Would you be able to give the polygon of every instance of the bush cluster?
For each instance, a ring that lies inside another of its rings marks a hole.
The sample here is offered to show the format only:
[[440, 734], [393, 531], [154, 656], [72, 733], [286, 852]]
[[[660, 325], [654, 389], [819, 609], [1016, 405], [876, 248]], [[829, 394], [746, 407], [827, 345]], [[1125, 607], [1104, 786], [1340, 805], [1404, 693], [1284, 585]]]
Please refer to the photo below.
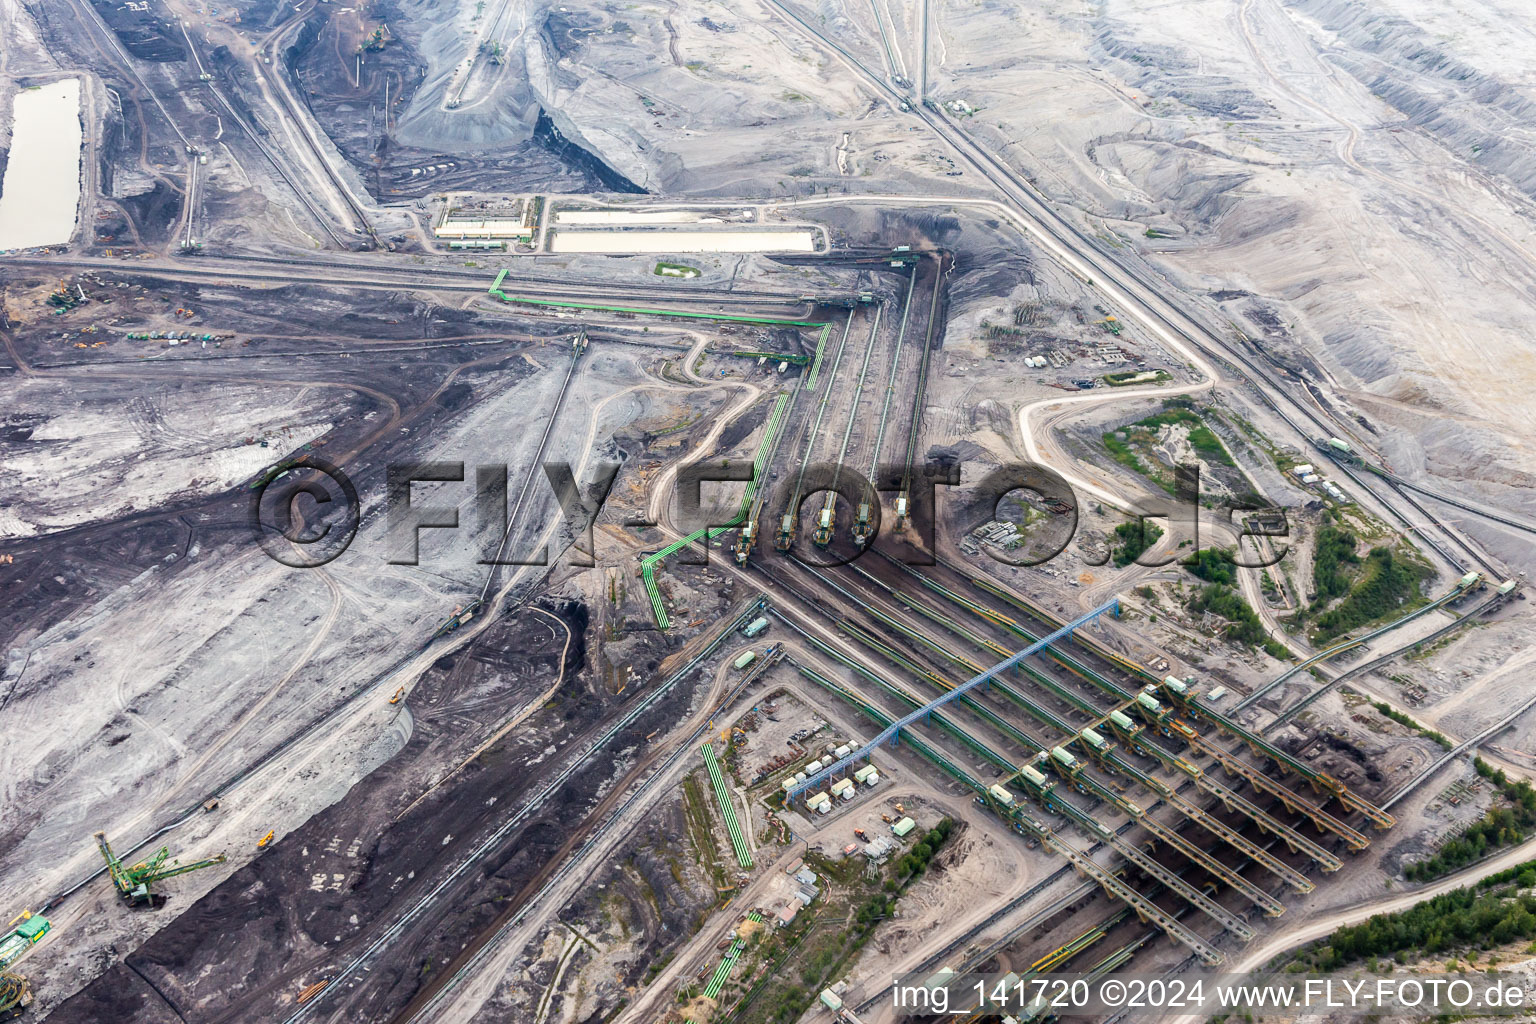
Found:
[[1475, 764], [1478, 773], [1491, 781], [1507, 806], [1491, 808], [1460, 835], [1446, 841], [1432, 857], [1408, 867], [1404, 873], [1412, 881], [1427, 881], [1444, 876], [1496, 850], [1522, 842], [1536, 825], [1536, 790], [1524, 780], [1510, 781], [1504, 772], [1477, 758]]
[[1389, 547], [1376, 547], [1368, 553], [1360, 580], [1339, 604], [1316, 618], [1318, 640], [1326, 640], [1392, 613], [1397, 613], [1406, 602], [1419, 596], [1419, 583], [1426, 573], [1423, 568], [1394, 555]]
[[1115, 528], [1114, 535], [1118, 542], [1114, 547], [1113, 559], [1117, 567], [1123, 567], [1132, 563], [1143, 553], [1152, 547], [1163, 534], [1163, 530], [1155, 524], [1146, 519], [1138, 519], [1132, 522], [1121, 524]]
[[1313, 582], [1317, 597], [1317, 607], [1346, 593], [1349, 588], [1350, 573], [1346, 572], [1346, 566], [1358, 565], [1361, 560], [1355, 551], [1356, 541], [1352, 533], [1332, 525], [1325, 525], [1319, 530], [1315, 546], [1312, 570]]
[[953, 831], [954, 823], [950, 818], [943, 818], [896, 863], [896, 870], [899, 877], [910, 878], [915, 877], [923, 872]]

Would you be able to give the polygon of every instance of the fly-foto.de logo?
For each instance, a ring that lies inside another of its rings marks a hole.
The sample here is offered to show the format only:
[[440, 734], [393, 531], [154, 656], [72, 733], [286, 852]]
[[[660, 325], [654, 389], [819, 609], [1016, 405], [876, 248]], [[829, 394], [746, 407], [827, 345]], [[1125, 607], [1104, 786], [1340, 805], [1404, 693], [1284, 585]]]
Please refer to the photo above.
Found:
[[[790, 475], [763, 477], [753, 463], [721, 460], [684, 464], [671, 479], [667, 500], [644, 502], [661, 513], [661, 523], [632, 509], [615, 520], [625, 528], [662, 527], [674, 535], [703, 541], [727, 535], [735, 559], [786, 557], [818, 568], [849, 564], [875, 547], [911, 565], [932, 564], [940, 527], [971, 533], [980, 523], [1008, 536], [984, 535], [974, 550], [1009, 566], [1037, 566], [1062, 556], [1081, 529], [1081, 503], [1070, 482], [1050, 468], [1029, 461], [988, 466], [967, 483], [960, 461], [933, 461], [914, 470], [901, 464], [879, 467], [873, 480], [846, 464], [812, 463]], [[599, 462], [580, 479], [568, 463], [551, 462], [513, 478], [509, 465], [443, 461], [389, 465], [382, 480], [382, 560], [393, 565], [422, 565], [422, 540], [428, 532], [465, 530], [480, 564], [520, 566], [550, 565], [553, 534], [563, 538], [570, 565], [594, 566], [593, 526], [607, 505], [622, 464]], [[272, 467], [253, 483], [249, 517], [254, 538], [274, 560], [299, 569], [328, 564], [348, 549], [367, 516], [351, 478], [334, 465], [313, 457], [301, 464]], [[1278, 563], [1288, 551], [1289, 510], [1229, 501], [1204, 505], [1197, 466], [1179, 466], [1171, 494], [1144, 495], [1120, 529], [1152, 535], [1176, 530], [1181, 546], [1199, 550], [1202, 528], [1219, 530], [1236, 566], [1258, 569]], [[1132, 560], [1142, 566], [1169, 565], [1181, 556], [1147, 542]], [[710, 546], [700, 542], [678, 552], [682, 564], [705, 564]], [[1110, 554], [1086, 544], [1081, 558], [1088, 565], [1105, 565]], [[900, 540], [885, 550], [882, 538]]]

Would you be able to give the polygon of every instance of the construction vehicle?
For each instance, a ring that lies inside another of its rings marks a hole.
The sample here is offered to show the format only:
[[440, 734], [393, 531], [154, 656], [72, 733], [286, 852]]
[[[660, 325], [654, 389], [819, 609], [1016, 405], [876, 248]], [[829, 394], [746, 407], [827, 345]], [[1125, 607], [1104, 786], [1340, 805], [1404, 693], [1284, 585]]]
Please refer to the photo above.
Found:
[[0, 938], [0, 970], [7, 968], [16, 962], [47, 935], [51, 929], [50, 921], [40, 915], [35, 915], [28, 911], [24, 911], [10, 922], [11, 931]]
[[405, 694], [407, 688], [403, 685], [401, 685], [389, 700], [390, 705], [395, 705], [399, 703]]
[[60, 279], [57, 288], [50, 293], [47, 298], [47, 303], [54, 307], [54, 314], [60, 314], [73, 309], [86, 299], [83, 289], [78, 286], [76, 291], [71, 291], [66, 280]]
[[275, 835], [275, 828], [264, 835], [257, 843], [258, 848], [264, 848], [274, 841]]
[[103, 832], [99, 831], [93, 835], [107, 865], [108, 873], [124, 902], [130, 907], [157, 909], [165, 903], [165, 897], [150, 890], [152, 885], [169, 878], [225, 862], [227, 858], [225, 854], [183, 865], [173, 860], [168, 863], [169, 849], [163, 846], [147, 860], [126, 867], [113, 852]]
[[28, 980], [23, 976], [7, 969], [28, 952], [51, 930], [50, 922], [43, 916], [24, 911], [10, 922], [12, 930], [0, 940], [0, 1021], [15, 1019], [34, 1001]]

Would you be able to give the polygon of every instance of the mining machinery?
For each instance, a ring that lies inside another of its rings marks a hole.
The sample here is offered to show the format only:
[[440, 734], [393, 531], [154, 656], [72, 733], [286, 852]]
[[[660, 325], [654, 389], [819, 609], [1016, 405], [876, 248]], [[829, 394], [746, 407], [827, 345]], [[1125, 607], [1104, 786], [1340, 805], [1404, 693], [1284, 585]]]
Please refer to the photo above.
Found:
[[867, 500], [859, 504], [852, 533], [854, 542], [858, 548], [863, 548], [868, 542], [873, 533], [872, 512], [872, 503]]
[[451, 614], [436, 627], [430, 639], [434, 640], [455, 631], [473, 618], [483, 605], [483, 600], [477, 599], [466, 605], [457, 605]]
[[752, 546], [754, 542], [758, 520], [755, 516], [747, 522], [739, 533], [734, 553], [735, 560], [738, 565], [744, 565], [748, 562]]
[[0, 1021], [9, 1020], [19, 1017], [33, 1000], [29, 983], [25, 977], [11, 972], [0, 971]]
[[818, 514], [816, 525], [812, 535], [813, 542], [819, 547], [826, 548], [832, 541], [835, 525], [835, 493], [829, 496], [827, 502]]
[[23, 976], [8, 969], [44, 937], [51, 929], [50, 921], [41, 916], [24, 911], [10, 922], [12, 931], [0, 938], [0, 1021], [11, 1020], [21, 1015], [33, 999], [28, 980]]
[[166, 879], [225, 862], [227, 858], [225, 854], [183, 865], [169, 858], [169, 849], [163, 846], [147, 860], [125, 866], [112, 850], [103, 832], [98, 831], [94, 836], [114, 885], [126, 904], [135, 908], [158, 908], [164, 904], [166, 897], [152, 891], [151, 886]]
[[796, 516], [792, 511], [783, 515], [778, 533], [774, 543], [775, 549], [781, 551], [788, 551], [792, 545], [796, 530]]

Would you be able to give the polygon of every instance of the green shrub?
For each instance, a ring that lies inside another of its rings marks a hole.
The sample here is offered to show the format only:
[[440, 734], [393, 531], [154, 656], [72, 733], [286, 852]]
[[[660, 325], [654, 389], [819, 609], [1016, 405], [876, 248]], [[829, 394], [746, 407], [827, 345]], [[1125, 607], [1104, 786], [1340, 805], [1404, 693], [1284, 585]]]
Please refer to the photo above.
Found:
[[1197, 577], [1212, 583], [1231, 585], [1236, 583], [1236, 569], [1231, 552], [1224, 549], [1207, 548], [1198, 550], [1182, 563], [1189, 572]]
[[1320, 604], [1346, 593], [1349, 588], [1349, 575], [1345, 570], [1346, 565], [1358, 565], [1361, 560], [1355, 551], [1356, 542], [1354, 534], [1331, 525], [1325, 525], [1319, 531], [1315, 545], [1312, 574], [1314, 587]]
[[1250, 645], [1258, 645], [1268, 642], [1268, 636], [1256, 613], [1236, 590], [1219, 583], [1211, 583], [1202, 588], [1188, 602], [1189, 609], [1197, 614], [1209, 612], [1229, 621], [1223, 632], [1224, 638]]
[[1425, 568], [1395, 555], [1390, 547], [1373, 548], [1366, 557], [1360, 579], [1340, 603], [1317, 618], [1317, 639], [1325, 641], [1366, 623], [1400, 611], [1405, 604], [1420, 597], [1420, 582], [1428, 575]]
[[[1502, 771], [1477, 758], [1475, 764], [1479, 773], [1492, 781], [1507, 806], [1490, 808], [1481, 819], [1473, 823], [1460, 835], [1447, 840], [1432, 857], [1408, 867], [1404, 873], [1410, 880], [1427, 881], [1446, 875], [1498, 849], [1523, 842], [1536, 825], [1536, 789], [1522, 779], [1511, 783]], [[1518, 879], [1520, 875], [1503, 872], [1486, 880], [1508, 881]], [[1530, 866], [1521, 866], [1521, 870], [1531, 870]]]
[[1152, 547], [1163, 534], [1163, 530], [1155, 524], [1144, 518], [1117, 526], [1113, 532], [1119, 543], [1114, 547], [1113, 560], [1117, 566], [1124, 567], [1136, 561], [1144, 552]]
[[[1396, 913], [1377, 915], [1360, 924], [1339, 928], [1311, 957], [1315, 970], [1332, 971], [1371, 957], [1390, 956], [1401, 964], [1411, 956], [1433, 955], [1474, 946], [1499, 945], [1536, 936], [1536, 896], [1516, 896], [1506, 889], [1494, 889], [1488, 879], [1477, 885], [1448, 892]], [[1456, 970], [1454, 959], [1447, 967]]]

